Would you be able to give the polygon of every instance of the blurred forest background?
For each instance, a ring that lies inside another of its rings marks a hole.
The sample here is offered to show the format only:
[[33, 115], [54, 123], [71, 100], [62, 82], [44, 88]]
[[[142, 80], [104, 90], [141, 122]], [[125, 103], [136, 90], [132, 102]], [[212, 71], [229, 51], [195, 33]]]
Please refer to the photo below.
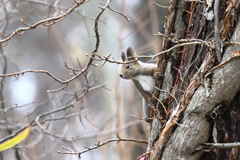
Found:
[[[108, 62], [102, 67], [90, 66], [87, 73], [70, 82], [67, 87], [60, 91], [48, 93], [47, 91], [61, 88], [64, 85], [59, 83], [45, 73], [26, 73], [20, 76], [13, 76], [4, 78], [0, 77], [1, 84], [0, 103], [0, 138], [4, 137], [27, 125], [39, 116], [40, 125], [34, 125], [28, 138], [15, 147], [0, 153], [0, 159], [48, 160], [53, 159], [63, 160], [68, 159], [79, 159], [77, 155], [59, 154], [57, 150], [68, 152], [60, 147], [63, 146], [69, 148], [76, 152], [84, 150], [84, 146], [89, 147], [116, 137], [137, 139], [148, 140], [147, 122], [132, 117], [128, 114], [143, 118], [142, 101], [132, 82], [120, 79], [118, 72], [120, 65]], [[95, 48], [96, 40], [94, 29], [95, 18], [101, 10], [102, 5], [97, 1], [90, 0], [79, 7], [61, 21], [49, 26], [40, 25], [35, 28], [15, 36], [6, 42], [2, 43], [0, 59], [0, 74], [9, 74], [29, 69], [49, 71], [53, 75], [62, 80], [70, 78], [72, 69], [67, 69], [65, 63], [70, 67], [80, 69], [85, 66], [89, 58], [86, 53], [91, 54]], [[142, 0], [117, 0], [110, 2], [110, 7], [126, 15], [131, 21], [107, 8], [101, 16], [99, 21], [100, 45], [97, 54], [104, 56], [111, 54], [117, 61], [121, 61], [120, 56], [121, 51], [132, 45], [140, 55], [147, 55], [154, 54], [160, 51], [163, 37], [153, 35], [158, 32], [163, 32], [163, 23], [168, 9], [151, 4], [153, 2]], [[21, 20], [30, 25], [47, 18], [61, 15], [74, 5], [74, 1], [56, 0], [1, 0], [0, 9], [0, 29], [1, 39], [5, 38], [17, 29], [26, 26]], [[85, 160], [101, 159], [106, 160], [135, 159], [146, 151], [146, 144], [127, 142], [114, 142], [82, 154], [81, 158]], [[167, 6], [167, 1], [157, 0], [156, 3]], [[100, 66], [103, 62], [93, 61]], [[54, 112], [43, 116], [46, 112]], [[58, 112], [58, 108], [64, 108]], [[106, 0], [101, 2], [105, 4]]]

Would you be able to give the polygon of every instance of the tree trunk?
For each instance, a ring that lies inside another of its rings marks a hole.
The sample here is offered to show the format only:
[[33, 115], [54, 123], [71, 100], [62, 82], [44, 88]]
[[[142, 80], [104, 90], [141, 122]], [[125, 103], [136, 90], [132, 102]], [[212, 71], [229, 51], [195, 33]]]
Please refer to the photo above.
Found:
[[[211, 6], [201, 2], [171, 0], [170, 3], [168, 16], [165, 23], [165, 37], [163, 50], [167, 50], [174, 46], [181, 44], [181, 47], [175, 48], [166, 53], [159, 54], [159, 72], [163, 73], [165, 76], [157, 81], [157, 87], [162, 89], [156, 89], [154, 94], [159, 100], [153, 99], [152, 102], [158, 111], [153, 110], [151, 115], [153, 119], [151, 123], [151, 132], [148, 149], [150, 153], [147, 159], [162, 159], [166, 160], [177, 159], [185, 159], [192, 160], [199, 159], [202, 155], [202, 159], [216, 159], [220, 157], [227, 159], [232, 158], [239, 159], [238, 149], [231, 149], [203, 154], [203, 150], [195, 150], [199, 145], [208, 142], [221, 142], [223, 143], [240, 141], [237, 136], [239, 132], [237, 128], [239, 114], [240, 84], [240, 21], [239, 16], [240, 6], [240, 2], [236, 1], [223, 1], [215, 0]], [[213, 11], [214, 19], [211, 20], [211, 11]]]

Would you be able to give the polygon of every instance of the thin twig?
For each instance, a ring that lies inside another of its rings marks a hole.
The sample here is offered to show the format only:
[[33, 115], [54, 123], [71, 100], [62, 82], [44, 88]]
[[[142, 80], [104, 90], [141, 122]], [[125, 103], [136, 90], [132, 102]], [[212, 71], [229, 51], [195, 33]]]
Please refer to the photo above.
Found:
[[156, 2], [153, 2], [150, 4], [154, 5], [159, 6], [159, 7], [168, 9], [169, 6], [165, 6], [157, 4]]
[[140, 160], [141, 158], [146, 156], [152, 152], [150, 151], [147, 152], [138, 157], [137, 160]]
[[196, 148], [196, 151], [204, 150], [208, 150], [221, 149], [236, 148], [240, 148], [240, 142], [236, 142], [234, 143], [205, 143], [201, 145]]
[[175, 96], [168, 91], [167, 90], [163, 90], [155, 86], [154, 88], [155, 88], [160, 91], [163, 92], [165, 92], [172, 96], [172, 99], [173, 97], [176, 103], [177, 105], [178, 103], [178, 102]]
[[[107, 6], [110, 10], [117, 13], [121, 15], [128, 21], [130, 21], [130, 20], [126, 15], [121, 12], [117, 11], [113, 9], [109, 6]], [[98, 2], [102, 5], [104, 5], [102, 2]]]
[[5, 38], [0, 40], [0, 44], [8, 41], [16, 35], [18, 34], [22, 34], [26, 31], [29, 30], [34, 29], [38, 26], [41, 25], [48, 26], [56, 23], [60, 21], [66, 17], [78, 7], [84, 3], [85, 1], [86, 0], [82, 0], [79, 2], [75, 3], [75, 5], [69, 9], [69, 10], [64, 13], [63, 12], [60, 16], [56, 16], [51, 18], [46, 18], [35, 23], [36, 24], [30, 25], [28, 24], [22, 20], [20, 21], [28, 27], [19, 28], [17, 29], [8, 36]]
[[208, 47], [213, 48], [215, 48], [213, 46], [209, 45], [209, 44], [198, 41], [196, 42], [191, 42], [179, 44], [172, 47], [164, 51], [162, 51], [153, 56], [153, 58], [154, 58], [162, 54], [168, 53], [169, 52], [176, 48], [181, 47], [188, 45], [204, 44], [206, 45], [207, 44]]
[[56, 77], [48, 71], [44, 70], [33, 70], [31, 69], [23, 71], [13, 73], [9, 74], [0, 74], [0, 77], [4, 77], [17, 76], [24, 75], [24, 74], [29, 72], [40, 73], [44, 73], [51, 77], [56, 81], [62, 84], [64, 84], [64, 86], [58, 89], [54, 90], [49, 90], [46, 92], [54, 92], [59, 91], [65, 88], [68, 84], [68, 83], [72, 81], [78, 77], [89, 68], [86, 68], [80, 72], [76, 73], [75, 75], [68, 79], [63, 81]]
[[129, 116], [135, 118], [139, 120], [146, 120], [144, 118], [140, 118], [131, 114], [129, 114]]
[[240, 56], [240, 55], [235, 55], [237, 56], [233, 56], [228, 59], [224, 61], [218, 65], [212, 68], [208, 71], [209, 72], [205, 74], [211, 73], [213, 70], [214, 70], [220, 67], [221, 67], [235, 58], [239, 58]]
[[100, 143], [100, 141], [92, 147], [83, 147], [86, 148], [86, 149], [79, 152], [73, 152], [72, 150], [65, 147], [62, 147], [62, 149], [64, 149], [70, 152], [65, 152], [57, 151], [58, 153], [63, 154], [72, 154], [79, 155], [79, 158], [81, 158], [81, 154], [82, 154], [91, 150], [93, 150], [103, 146], [111, 142], [116, 142], [118, 143], [122, 141], [132, 142], [141, 143], [148, 144], [148, 142], [143, 140], [134, 139], [126, 138], [120, 138], [117, 134], [117, 139], [112, 139], [105, 141], [107, 142]]

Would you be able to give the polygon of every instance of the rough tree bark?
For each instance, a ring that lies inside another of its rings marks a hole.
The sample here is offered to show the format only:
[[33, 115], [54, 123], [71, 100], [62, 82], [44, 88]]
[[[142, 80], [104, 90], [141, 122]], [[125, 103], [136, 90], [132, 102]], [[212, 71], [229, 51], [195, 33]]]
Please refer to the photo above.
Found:
[[[175, 48], [164, 54], [159, 54], [159, 71], [165, 75], [164, 78], [158, 80], [154, 94], [160, 100], [152, 99], [152, 103], [156, 109], [152, 111], [151, 134], [149, 140], [148, 152], [149, 151], [148, 159], [162, 159], [166, 160], [177, 159], [186, 159], [190, 160], [203, 159], [219, 159], [221, 154], [221, 159], [240, 159], [239, 149], [230, 149], [207, 153], [201, 150], [195, 150], [199, 145], [208, 142], [221, 142], [223, 143], [240, 141], [237, 135], [240, 131], [235, 128], [238, 122], [240, 103], [240, 67], [240, 2], [233, 0], [215, 0], [211, 5], [201, 1], [170, 0], [168, 16], [165, 23], [165, 27], [163, 51], [177, 45], [183, 44], [181, 47]], [[211, 20], [211, 11], [213, 16]]]

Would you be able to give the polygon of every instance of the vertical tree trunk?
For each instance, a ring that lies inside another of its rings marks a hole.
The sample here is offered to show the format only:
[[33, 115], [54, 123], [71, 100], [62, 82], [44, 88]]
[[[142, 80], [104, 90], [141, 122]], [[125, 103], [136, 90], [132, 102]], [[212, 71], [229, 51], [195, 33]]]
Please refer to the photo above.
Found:
[[239, 56], [240, 48], [240, 21], [239, 16], [240, 6], [240, 2], [231, 0], [227, 1], [222, 1], [216, 0], [212, 2], [212, 6], [204, 2], [196, 1], [170, 0], [169, 12], [165, 24], [165, 37], [163, 50], [167, 50], [174, 46], [181, 44], [181, 47], [177, 47], [164, 54], [159, 54], [159, 71], [165, 75], [163, 79], [158, 80], [157, 87], [162, 89], [156, 89], [154, 93], [160, 100], [152, 99], [153, 103], [158, 111], [152, 111], [151, 134], [149, 141], [148, 151], [152, 151], [147, 158], [152, 159], [184, 159], [193, 160], [198, 159], [203, 155], [203, 159], [215, 159], [223, 155], [226, 159], [239, 157], [238, 149], [226, 150], [219, 152], [211, 152], [205, 155], [203, 151], [197, 151], [196, 149], [200, 144], [208, 142], [233, 142], [240, 141], [238, 138], [239, 131], [236, 129], [238, 124], [237, 120], [239, 110], [240, 70], [240, 60]]

